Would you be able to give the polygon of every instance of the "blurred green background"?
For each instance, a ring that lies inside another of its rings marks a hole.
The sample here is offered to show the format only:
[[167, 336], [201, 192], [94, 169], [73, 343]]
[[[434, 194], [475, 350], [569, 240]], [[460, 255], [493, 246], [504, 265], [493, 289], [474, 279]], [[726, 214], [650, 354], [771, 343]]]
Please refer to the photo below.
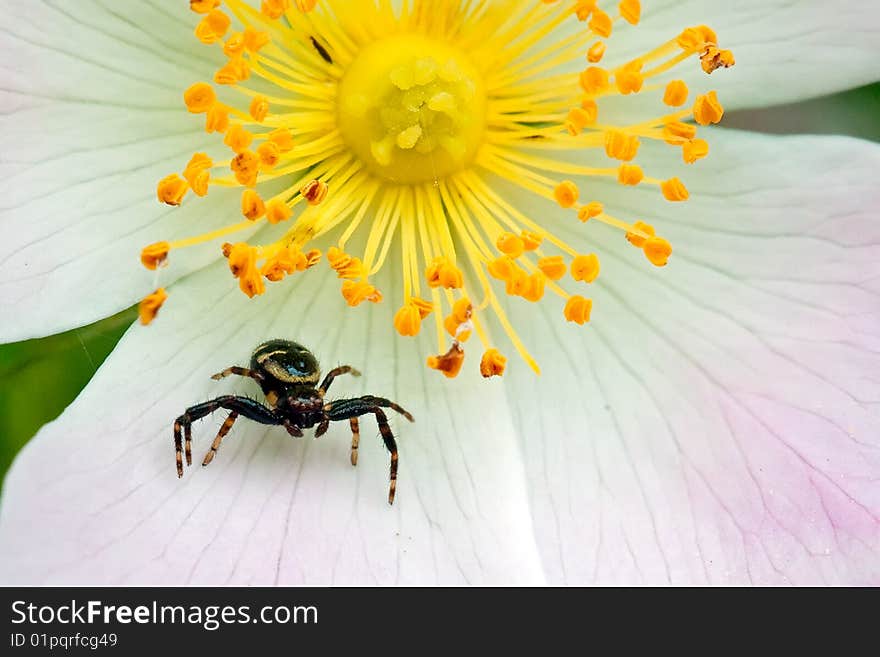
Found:
[[[88, 382], [137, 316], [136, 310], [131, 308], [112, 317], [88, 326], [54, 336], [0, 346], [0, 482], [17, 453], [42, 425], [56, 418], [75, 398]], [[880, 83], [828, 97], [764, 110], [728, 113], [724, 120], [724, 127], [755, 130], [773, 133], [842, 134], [880, 141]]]

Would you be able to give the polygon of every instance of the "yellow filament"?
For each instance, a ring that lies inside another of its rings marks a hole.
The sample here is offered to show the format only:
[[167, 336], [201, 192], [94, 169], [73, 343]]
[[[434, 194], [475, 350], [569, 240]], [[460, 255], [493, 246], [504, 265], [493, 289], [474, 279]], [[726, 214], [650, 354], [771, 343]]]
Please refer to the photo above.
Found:
[[[630, 61], [612, 63], [616, 32], [639, 24], [643, 8], [638, 0], [622, 0], [613, 15], [592, 1], [506, 0], [261, 0], [258, 6], [245, 0], [196, 0], [196, 37], [221, 57], [205, 77], [225, 87], [222, 95], [208, 82], [195, 82], [182, 94], [187, 115], [202, 115], [207, 133], [219, 133], [218, 153], [196, 154], [182, 170], [158, 181], [158, 200], [175, 206], [230, 187], [239, 188], [234, 209], [244, 220], [193, 237], [146, 246], [140, 259], [150, 270], [174, 263], [174, 251], [214, 242], [264, 222], [286, 224], [268, 244], [225, 243], [220, 247], [241, 290], [250, 296], [266, 293], [267, 285], [314, 267], [323, 255], [313, 244], [325, 237], [328, 263], [340, 279], [346, 303], [381, 302], [383, 294], [369, 281], [397, 258], [403, 282], [392, 329], [405, 336], [416, 336], [430, 313], [434, 315], [438, 353], [430, 362], [448, 376], [455, 376], [467, 352], [466, 339], [473, 332], [484, 347], [478, 370], [485, 376], [501, 375], [509, 365], [492, 338], [494, 328], [537, 374], [539, 367], [509, 319], [499, 289], [515, 303], [560, 303], [559, 318], [587, 325], [593, 309], [592, 299], [568, 292], [586, 284], [601, 286], [600, 254], [588, 253], [554, 235], [555, 224], [542, 219], [548, 208], [568, 214], [573, 226], [588, 231], [594, 221], [616, 229], [657, 268], [671, 261], [673, 246], [641, 219], [619, 218], [592, 196], [594, 178], [652, 187], [660, 202], [685, 202], [690, 194], [683, 180], [666, 173], [643, 171], [637, 162], [647, 145], [678, 149], [685, 163], [694, 164], [709, 154], [708, 142], [697, 137], [697, 126], [719, 122], [724, 110], [714, 91], [692, 97], [683, 79], [667, 83], [659, 77], [693, 57], [700, 75], [733, 66], [733, 54], [719, 47], [715, 33], [705, 26], [691, 27]], [[656, 115], [621, 124], [605, 111], [606, 97], [650, 94], [658, 106]], [[507, 197], [492, 176], [538, 197], [546, 206], [534, 215]], [[165, 292], [146, 296], [143, 315], [152, 322]], [[348, 253], [347, 247], [357, 235], [365, 235], [362, 253]], [[594, 157], [589, 165], [561, 155], [580, 151]]]

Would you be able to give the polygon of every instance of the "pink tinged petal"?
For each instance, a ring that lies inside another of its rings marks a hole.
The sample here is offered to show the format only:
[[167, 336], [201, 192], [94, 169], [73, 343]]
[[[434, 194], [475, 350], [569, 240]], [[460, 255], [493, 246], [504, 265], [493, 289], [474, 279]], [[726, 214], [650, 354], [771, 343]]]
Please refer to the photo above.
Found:
[[[540, 583], [543, 577], [532, 531], [523, 467], [501, 387], [485, 388], [482, 379], [450, 383], [423, 366], [424, 343], [389, 339], [392, 305], [347, 310], [334, 279], [313, 271], [273, 288], [263, 297], [247, 301], [219, 264], [172, 287], [169, 300], [153, 327], [133, 327], [77, 401], [28, 445], [7, 476], [0, 513], [0, 580], [9, 583], [169, 584], [367, 584]], [[367, 393], [389, 395], [415, 414], [416, 424], [391, 417], [400, 447], [400, 474], [395, 505], [387, 505], [389, 459], [372, 418], [362, 419], [359, 465], [349, 465], [350, 433], [347, 422], [334, 423], [323, 439], [291, 439], [282, 428], [267, 428], [239, 418], [210, 467], [198, 466], [225, 416], [221, 411], [194, 426], [194, 464], [180, 481], [176, 478], [171, 423], [188, 405], [230, 392], [260, 396], [252, 382], [239, 379], [215, 383], [208, 377], [233, 363], [246, 364], [251, 350], [264, 339], [281, 336], [297, 340], [311, 347], [327, 368], [346, 361], [364, 370], [363, 378], [341, 377], [331, 390], [330, 399]]]
[[[155, 287], [153, 277], [139, 266], [139, 251], [145, 244], [203, 232], [238, 220], [236, 195], [213, 192], [208, 198], [177, 209], [158, 204], [155, 193], [157, 181], [172, 171], [180, 171], [193, 152], [218, 143], [203, 132], [203, 118], [188, 115], [182, 101], [182, 89], [209, 74], [217, 65], [191, 34], [195, 17], [185, 8], [138, 3], [37, 3], [0, 2], [4, 19], [0, 39], [0, 52], [16, 69], [6, 73], [0, 94], [0, 229], [0, 305], [17, 309], [0, 324], [0, 342], [49, 334], [94, 321], [129, 305]], [[194, 251], [162, 274], [163, 285], [206, 264], [219, 256], [216, 249]]]
[[[706, 23], [717, 32], [723, 48], [733, 49], [737, 66], [727, 71], [719, 70], [705, 82], [719, 90], [726, 109], [763, 106], [806, 99], [869, 83], [880, 79], [876, 62], [880, 54], [880, 41], [877, 37], [876, 5], [862, 0], [848, 0], [832, 3], [821, 0], [806, 0], [793, 3], [786, 0], [747, 0], [725, 3], [706, 0], [656, 0], [643, 3], [642, 22], [634, 28], [623, 24], [616, 28], [609, 47], [609, 58], [632, 58], [644, 53], [646, 45], [663, 43], [677, 34], [676, 29]], [[674, 70], [674, 77], [681, 77], [681, 66]]]
[[[561, 220], [572, 243], [592, 237], [602, 258], [603, 275], [594, 287], [594, 319], [587, 330], [563, 324], [558, 308], [536, 323], [533, 306], [516, 305], [514, 315], [545, 369], [540, 381], [511, 370], [512, 398], [531, 400], [518, 417], [539, 546], [550, 581], [573, 583], [875, 584], [880, 578], [880, 260], [880, 236], [874, 210], [880, 202], [876, 181], [880, 146], [844, 138], [775, 138], [715, 130], [711, 135], [712, 155], [687, 175], [692, 200], [675, 206], [658, 201], [656, 190], [592, 189], [616, 215], [649, 219], [676, 248], [669, 266], [658, 272], [618, 235], [602, 227]], [[670, 167], [668, 151], [645, 151], [645, 170]], [[566, 358], [553, 358], [563, 348]]]

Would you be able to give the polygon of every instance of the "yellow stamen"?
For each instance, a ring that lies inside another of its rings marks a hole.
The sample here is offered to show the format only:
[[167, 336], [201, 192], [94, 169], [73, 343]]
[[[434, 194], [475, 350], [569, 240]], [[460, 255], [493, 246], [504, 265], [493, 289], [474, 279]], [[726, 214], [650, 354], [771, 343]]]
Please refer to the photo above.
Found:
[[[680, 148], [682, 160], [692, 165], [708, 154], [708, 142], [697, 137], [697, 126], [718, 123], [724, 111], [715, 91], [697, 95], [688, 109], [691, 79], [667, 74], [690, 58], [690, 72], [699, 76], [733, 66], [734, 57], [703, 24], [669, 33], [669, 39], [626, 61], [612, 56], [619, 36], [641, 22], [640, 1], [464, 0], [224, 0], [191, 0], [190, 8], [199, 15], [195, 33], [218, 57], [203, 73], [225, 88], [220, 101], [213, 85], [198, 81], [183, 92], [184, 105], [216, 138], [216, 149], [196, 154], [156, 186], [159, 200], [174, 206], [222, 187], [239, 188], [241, 220], [203, 234], [147, 246], [140, 256], [145, 268], [156, 269], [167, 262], [169, 251], [219, 242], [243, 231], [274, 235], [264, 245], [239, 240], [220, 247], [242, 292], [251, 297], [267, 293], [266, 280], [275, 284], [315, 266], [323, 255], [313, 245], [328, 240], [327, 262], [340, 280], [343, 299], [349, 306], [382, 302], [382, 294], [370, 280], [391, 260], [397, 259], [402, 273], [392, 331], [415, 337], [433, 312], [438, 348], [428, 365], [453, 378], [463, 369], [465, 340], [481, 342], [483, 376], [500, 376], [508, 365], [494, 341], [505, 340], [536, 373], [540, 369], [507, 315], [506, 303], [559, 303], [568, 322], [588, 323], [593, 301], [569, 292], [580, 283], [600, 284], [601, 231], [595, 224], [620, 231], [656, 267], [667, 265], [673, 249], [649, 224], [613, 214], [601, 200], [580, 200], [601, 188], [590, 183], [596, 178], [658, 188], [667, 201], [684, 202], [690, 194], [680, 178], [641, 167], [636, 160], [648, 148]], [[576, 218], [597, 252], [585, 255], [555, 234], [559, 208]], [[658, 106], [655, 116], [624, 121], [606, 97], [622, 100], [632, 94], [644, 95]], [[506, 195], [505, 184], [534, 195], [547, 206], [526, 209]], [[604, 151], [611, 163], [586, 164]], [[364, 244], [356, 254], [347, 244]]]

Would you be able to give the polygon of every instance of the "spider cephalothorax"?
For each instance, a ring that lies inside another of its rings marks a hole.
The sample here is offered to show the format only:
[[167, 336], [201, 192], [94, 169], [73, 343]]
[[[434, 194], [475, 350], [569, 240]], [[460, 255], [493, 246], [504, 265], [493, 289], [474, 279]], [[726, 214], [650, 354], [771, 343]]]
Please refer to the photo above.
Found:
[[276, 339], [260, 344], [253, 353], [249, 368], [232, 366], [212, 377], [216, 381], [231, 375], [250, 377], [259, 383], [266, 400], [267, 406], [247, 397], [228, 395], [189, 407], [174, 423], [174, 435], [178, 476], [182, 478], [184, 452], [187, 466], [192, 464], [191, 445], [191, 424], [220, 408], [228, 409], [229, 414], [203, 461], [205, 467], [212, 461], [222, 441], [239, 415], [263, 424], [284, 426], [291, 436], [303, 437], [303, 429], [309, 429], [317, 425], [315, 436], [319, 437], [326, 432], [331, 421], [348, 419], [352, 430], [351, 463], [356, 466], [359, 443], [359, 416], [371, 413], [375, 415], [383, 441], [391, 454], [389, 504], [393, 503], [396, 489], [398, 454], [396, 443], [383, 408], [391, 408], [413, 422], [413, 416], [397, 404], [385, 398], [371, 396], [325, 401], [324, 396], [336, 376], [344, 374], [361, 375], [350, 366], [338, 367], [329, 372], [319, 387], [320, 370], [317, 360], [310, 351], [301, 345], [291, 341]]

